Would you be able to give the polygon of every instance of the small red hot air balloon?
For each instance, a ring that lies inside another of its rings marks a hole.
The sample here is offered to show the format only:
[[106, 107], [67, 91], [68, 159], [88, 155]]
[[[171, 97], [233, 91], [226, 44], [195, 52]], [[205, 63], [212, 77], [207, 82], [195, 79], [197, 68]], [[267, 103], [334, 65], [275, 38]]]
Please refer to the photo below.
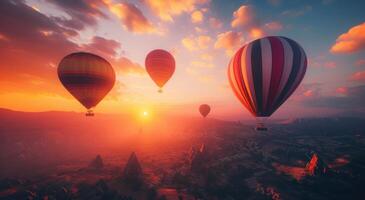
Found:
[[209, 105], [205, 104], [203, 104], [199, 106], [199, 111], [201, 115], [205, 118], [209, 113], [211, 109]]
[[173, 56], [168, 52], [159, 48], [148, 53], [145, 60], [145, 64], [146, 70], [152, 79], [156, 84], [159, 88], [158, 92], [162, 92], [162, 88], [165, 84], [172, 76], [175, 70], [175, 61]]
[[92, 116], [94, 115], [91, 109], [97, 105], [107, 94], [112, 88], [115, 82], [115, 73], [110, 63], [103, 58], [99, 56], [90, 53], [82, 52], [76, 52], [78, 53], [73, 53], [66, 56], [62, 59], [58, 66], [58, 75], [59, 79], [65, 88], [88, 110], [85, 116]]
[[[240, 48], [235, 54], [231, 60], [228, 69], [228, 76], [231, 87], [236, 96], [252, 115], [258, 118], [266, 118], [270, 116], [286, 101], [299, 85], [303, 79], [307, 68], [307, 60], [306, 55], [303, 49], [298, 43], [291, 39], [285, 37], [275, 36], [271, 36], [255, 40]], [[261, 122], [256, 130], [267, 130]]]

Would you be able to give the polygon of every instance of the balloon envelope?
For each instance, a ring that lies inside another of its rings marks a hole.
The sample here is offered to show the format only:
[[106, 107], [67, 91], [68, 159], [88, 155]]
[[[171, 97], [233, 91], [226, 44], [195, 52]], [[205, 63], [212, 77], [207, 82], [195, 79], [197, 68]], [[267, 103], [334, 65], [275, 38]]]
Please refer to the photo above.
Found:
[[173, 56], [168, 52], [164, 50], [160, 49], [157, 49], [152, 51], [146, 56], [145, 63], [146, 70], [152, 79], [156, 84], [159, 88], [162, 88], [165, 84], [171, 77], [173, 74], [175, 70], [175, 61]]
[[256, 40], [244, 46], [237, 51], [231, 60], [228, 69], [228, 75], [230, 84], [233, 91], [242, 104], [256, 117], [267, 117], [271, 115], [285, 102], [298, 86], [302, 80], [305, 74], [307, 66], [307, 60], [306, 55], [302, 47], [297, 42], [285, 37], [271, 36]]
[[205, 104], [203, 104], [199, 106], [199, 111], [201, 115], [205, 118], [209, 113], [211, 109], [209, 105]]
[[101, 57], [90, 53], [80, 52], [76, 52], [78, 53], [73, 53], [66, 56], [62, 59], [58, 66], [58, 76], [60, 80], [63, 85], [85, 108], [89, 109], [96, 106], [107, 94], [112, 88], [115, 82], [115, 73], [112, 67], [108, 61]]

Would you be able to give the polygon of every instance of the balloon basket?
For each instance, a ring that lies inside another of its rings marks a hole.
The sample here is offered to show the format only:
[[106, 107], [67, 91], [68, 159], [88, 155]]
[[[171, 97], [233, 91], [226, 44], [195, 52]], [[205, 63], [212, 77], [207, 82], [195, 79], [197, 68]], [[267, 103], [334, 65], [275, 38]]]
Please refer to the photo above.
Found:
[[94, 116], [94, 114], [92, 110], [88, 110], [85, 115], [85, 116], [90, 117]]
[[164, 91], [160, 88], [158, 91], [158, 93], [162, 93]]

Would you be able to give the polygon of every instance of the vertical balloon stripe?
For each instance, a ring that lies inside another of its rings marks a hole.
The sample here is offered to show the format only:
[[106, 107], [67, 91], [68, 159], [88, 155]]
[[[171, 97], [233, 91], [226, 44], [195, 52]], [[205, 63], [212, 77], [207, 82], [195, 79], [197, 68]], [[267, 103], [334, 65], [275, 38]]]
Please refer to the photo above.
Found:
[[262, 91], [263, 101], [263, 115], [267, 115], [267, 105], [269, 93], [271, 77], [272, 69], [272, 55], [271, 46], [270, 42], [268, 38], [264, 38], [260, 40], [261, 47], [262, 63], [262, 83], [263, 87]]
[[248, 106], [249, 108], [251, 104], [251, 103], [249, 100], [248, 96], [244, 83], [242, 75], [241, 67], [242, 53], [246, 51], [247, 49], [247, 47], [242, 47], [244, 48], [239, 49], [233, 58], [233, 67], [234, 75], [238, 88], [238, 92], [243, 96], [244, 100]]
[[[273, 105], [276, 105], [280, 96], [280, 95], [283, 91], [284, 88], [287, 83], [292, 69], [293, 59], [293, 51], [290, 45], [286, 40], [281, 37], [278, 37], [278, 38], [281, 42], [284, 48], [284, 63], [282, 76], [281, 76], [279, 88], [276, 94], [275, 100]], [[271, 108], [273, 108], [272, 112], [274, 112], [276, 108], [274, 106]]]
[[[269, 96], [267, 106], [268, 108], [271, 108], [274, 103], [275, 98], [278, 91], [281, 78], [283, 73], [284, 63], [284, 49], [283, 45], [280, 40], [276, 37], [269, 37], [268, 40], [269, 38], [271, 44], [272, 60], [272, 71], [270, 85]], [[269, 109], [268, 110], [269, 114], [272, 114], [271, 110]]]
[[252, 112], [255, 112], [255, 108], [254, 103], [251, 98], [250, 95], [249, 88], [247, 88], [247, 81], [244, 75], [245, 75], [245, 72], [243, 71], [246, 67], [246, 58], [247, 54], [248, 46], [245, 46], [245, 47], [241, 53], [236, 55], [239, 56], [239, 61], [236, 67], [237, 67], [239, 75], [240, 86], [241, 84], [242, 86], [242, 90], [248, 105], [251, 109]]
[[237, 84], [237, 79], [236, 81], [234, 72], [233, 63], [233, 58], [230, 62], [230, 64], [228, 70], [228, 75], [230, 84], [233, 91], [236, 96], [240, 101], [249, 111], [249, 112], [253, 113], [251, 108], [248, 103], [246, 99], [240, 91], [240, 89]]
[[245, 87], [248, 92], [249, 97], [250, 97], [252, 108], [255, 113], [257, 113], [257, 106], [254, 88], [253, 85], [252, 68], [251, 61], [252, 43], [251, 43], [249, 44], [248, 44], [246, 48], [247, 48], [245, 55], [244, 53], [244, 58], [241, 63], [242, 64], [241, 68], [242, 72], [242, 75], [244, 79], [245, 85]]
[[291, 95], [290, 90], [294, 83], [299, 71], [301, 64], [301, 53], [300, 48], [297, 44], [297, 43], [292, 40], [288, 39], [289, 38], [284, 38], [289, 44], [291, 47], [293, 51], [293, 58], [292, 69], [287, 82], [277, 101], [275, 102], [274, 109], [276, 110], [279, 106], [283, 104], [287, 98]]
[[262, 82], [262, 58], [260, 40], [257, 40], [253, 42], [251, 56], [251, 65], [254, 88], [256, 97], [257, 113], [262, 116], [263, 108], [263, 98], [262, 93], [263, 89]]
[[299, 70], [293, 84], [288, 93], [288, 94], [292, 94], [294, 91], [298, 86], [304, 77], [304, 75], [306, 71], [306, 57], [303, 49], [297, 44], [298, 47], [300, 51], [300, 59]]

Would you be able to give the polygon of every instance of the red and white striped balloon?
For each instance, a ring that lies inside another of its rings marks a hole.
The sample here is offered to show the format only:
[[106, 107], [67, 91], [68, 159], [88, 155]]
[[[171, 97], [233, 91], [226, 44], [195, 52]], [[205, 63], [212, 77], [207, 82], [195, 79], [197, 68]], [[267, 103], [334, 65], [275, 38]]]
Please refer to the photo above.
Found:
[[256, 117], [266, 117], [270, 116], [284, 103], [300, 84], [305, 74], [307, 66], [307, 60], [306, 55], [302, 47], [297, 42], [285, 37], [271, 36], [256, 40], [244, 46], [237, 51], [231, 60], [228, 69], [228, 75], [230, 84], [235, 94], [242, 104]]
[[162, 88], [166, 83], [172, 76], [175, 70], [175, 61], [173, 56], [168, 52], [164, 50], [160, 49], [157, 49], [152, 51], [146, 56], [145, 63], [146, 70], [152, 79], [160, 89], [159, 92], [162, 92]]

